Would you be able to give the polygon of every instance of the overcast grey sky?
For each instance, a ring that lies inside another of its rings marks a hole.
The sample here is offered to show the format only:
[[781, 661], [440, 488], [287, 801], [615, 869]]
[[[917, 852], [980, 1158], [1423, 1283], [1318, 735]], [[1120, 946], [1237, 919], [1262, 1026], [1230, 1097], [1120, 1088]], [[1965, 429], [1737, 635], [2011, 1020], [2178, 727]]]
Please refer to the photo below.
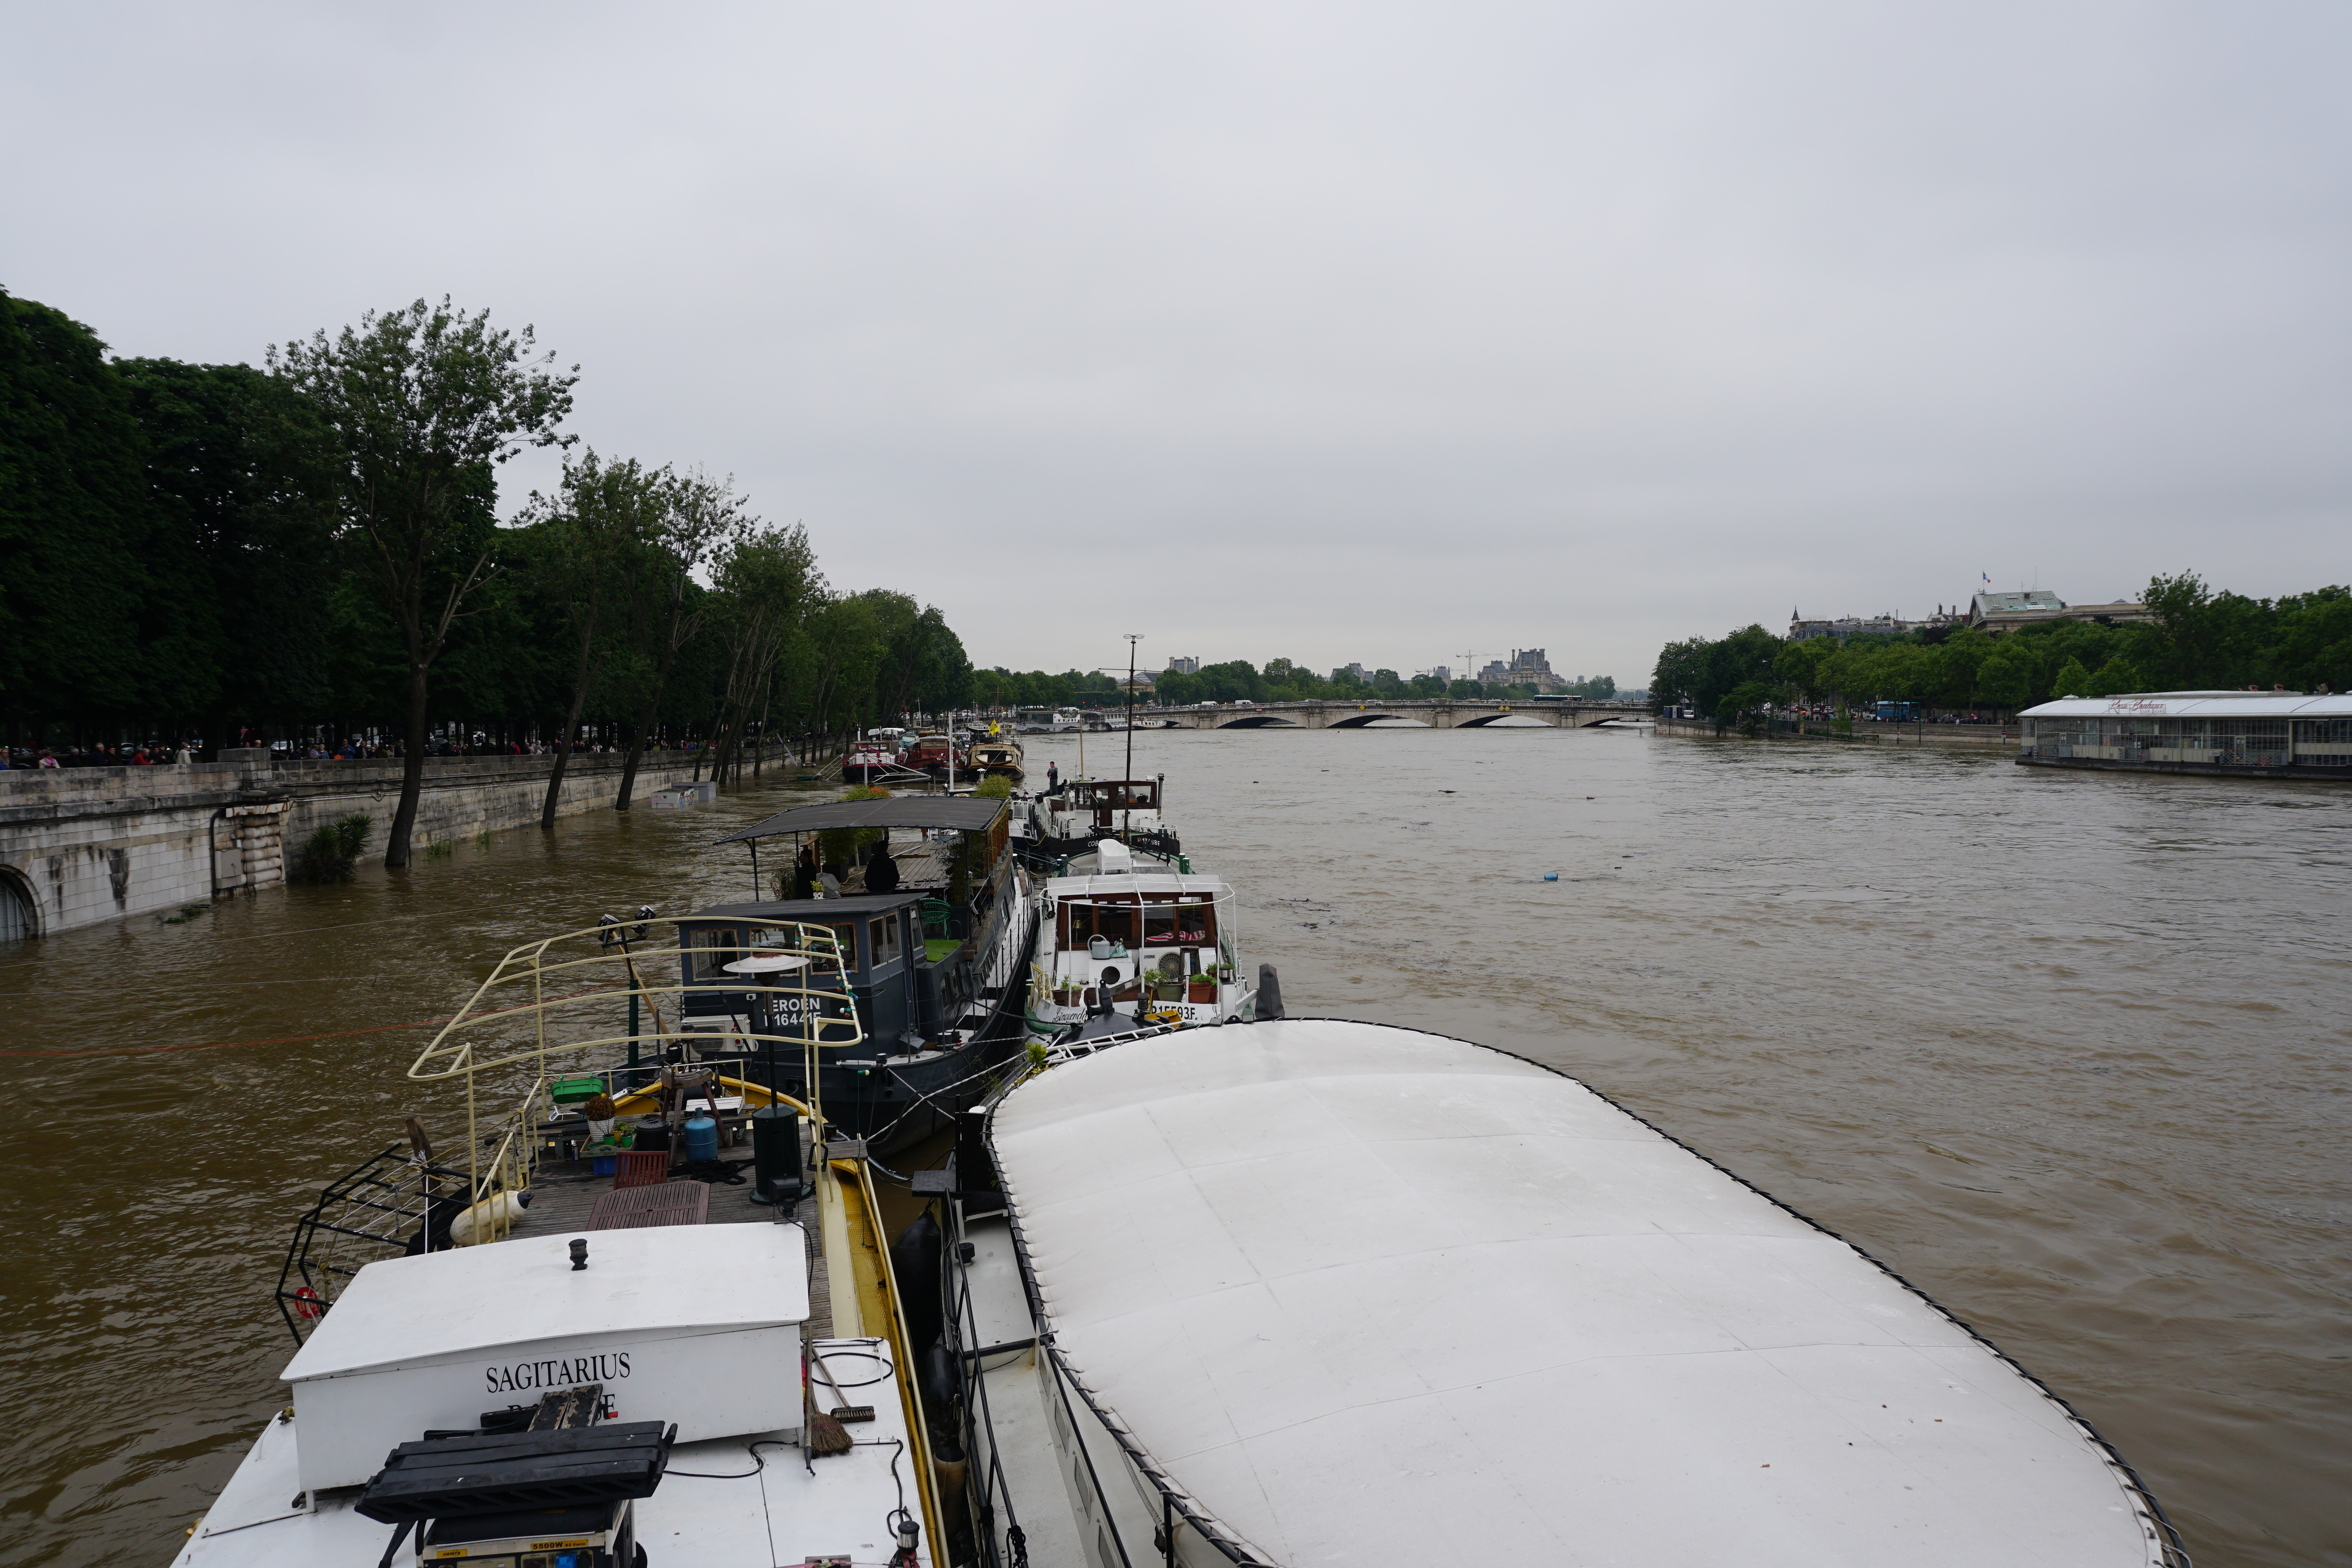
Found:
[[[257, 362], [267, 344], [427, 294], [488, 308], [583, 366], [574, 430], [601, 451], [733, 471], [768, 517], [803, 520], [836, 585], [899, 587], [942, 606], [978, 663], [1059, 668], [1178, 653], [1417, 668], [1543, 645], [1557, 670], [1643, 683], [1662, 641], [1787, 615], [1923, 612], [1993, 581], [2105, 600], [2180, 568], [2261, 596], [2345, 580], [2352, 474], [2352, 168], [2345, 5], [787, 5], [13, 6], [0, 64], [0, 285], [88, 321], [121, 353]], [[548, 476], [519, 463], [509, 501]]]

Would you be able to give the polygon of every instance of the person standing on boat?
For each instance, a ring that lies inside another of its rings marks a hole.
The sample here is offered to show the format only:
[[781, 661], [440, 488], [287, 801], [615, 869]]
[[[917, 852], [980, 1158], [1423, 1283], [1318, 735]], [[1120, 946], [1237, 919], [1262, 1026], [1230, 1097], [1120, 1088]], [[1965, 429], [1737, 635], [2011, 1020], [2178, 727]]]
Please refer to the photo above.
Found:
[[1051, 792], [1058, 789], [1058, 768], [1055, 762], [1049, 760], [1047, 770], [1048, 791]]

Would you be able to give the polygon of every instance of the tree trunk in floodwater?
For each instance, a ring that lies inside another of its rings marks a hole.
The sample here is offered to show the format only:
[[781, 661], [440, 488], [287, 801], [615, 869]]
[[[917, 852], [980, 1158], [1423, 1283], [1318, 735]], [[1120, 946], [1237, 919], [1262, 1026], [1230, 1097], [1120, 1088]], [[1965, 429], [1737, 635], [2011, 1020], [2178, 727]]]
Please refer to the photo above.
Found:
[[583, 629], [574, 693], [552, 767], [541, 817], [542, 831], [552, 831], [556, 822], [562, 786], [567, 770], [568, 758], [584, 706], [585, 697], [602, 662], [591, 663], [593, 619]]
[[412, 661], [405, 756], [400, 798], [388, 835], [384, 864], [387, 869], [403, 869], [410, 862], [413, 831], [421, 799], [427, 723], [427, 669], [423, 664]]

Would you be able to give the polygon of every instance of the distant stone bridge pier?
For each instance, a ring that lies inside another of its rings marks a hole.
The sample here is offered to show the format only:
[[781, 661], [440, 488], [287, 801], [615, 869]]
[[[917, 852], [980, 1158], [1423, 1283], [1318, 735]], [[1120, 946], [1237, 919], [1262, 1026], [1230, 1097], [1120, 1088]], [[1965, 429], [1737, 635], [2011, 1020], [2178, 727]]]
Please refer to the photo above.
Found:
[[1415, 721], [1433, 728], [1486, 727], [1505, 720], [1531, 720], [1558, 728], [1587, 728], [1615, 720], [1650, 717], [1649, 703], [1578, 699], [1486, 700], [1454, 698], [1425, 698], [1388, 702], [1368, 701], [1360, 703], [1323, 701], [1270, 703], [1253, 706], [1185, 707], [1149, 710], [1168, 727], [1200, 729], [1307, 728], [1316, 729], [1366, 727], [1384, 719]]
[[[400, 794], [402, 762], [278, 759], [258, 748], [226, 751], [212, 764], [0, 771], [0, 944], [279, 886], [285, 883], [289, 852], [319, 826], [357, 813], [373, 818], [369, 852], [380, 856]], [[552, 757], [428, 758], [413, 848], [536, 821], [541, 811]], [[569, 815], [613, 802], [622, 757], [580, 753], [569, 760], [559, 811]], [[640, 762], [634, 802], [648, 808], [652, 790], [688, 777], [693, 759], [686, 753], [651, 753]]]

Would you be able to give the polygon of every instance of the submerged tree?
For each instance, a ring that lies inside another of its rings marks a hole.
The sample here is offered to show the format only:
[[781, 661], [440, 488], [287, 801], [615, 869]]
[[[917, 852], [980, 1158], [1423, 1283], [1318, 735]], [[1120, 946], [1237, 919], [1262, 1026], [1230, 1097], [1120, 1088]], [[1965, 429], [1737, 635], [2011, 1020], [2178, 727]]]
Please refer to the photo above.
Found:
[[614, 810], [629, 810], [635, 775], [679, 653], [701, 624], [703, 593], [693, 574], [725, 541], [757, 525], [745, 508], [748, 498], [734, 493], [731, 475], [720, 481], [698, 471], [689, 476], [671, 477], [663, 485], [661, 518], [632, 563], [628, 577], [635, 658], [641, 703], [631, 730]]
[[543, 830], [553, 830], [569, 758], [590, 693], [613, 651], [609, 637], [600, 644], [599, 629], [608, 630], [614, 606], [626, 597], [625, 570], [660, 533], [672, 476], [667, 469], [647, 469], [633, 458], [604, 463], [590, 449], [576, 462], [565, 461], [557, 495], [551, 499], [535, 496], [528, 515], [532, 527], [531, 574], [549, 600], [561, 607], [575, 640], [569, 703], [543, 800], [541, 824]]
[[764, 735], [772, 707], [778, 674], [784, 652], [814, 600], [824, 592], [804, 529], [796, 525], [790, 528], [751, 528], [730, 543], [715, 571], [716, 600], [713, 613], [723, 651], [725, 674], [719, 720], [714, 731], [711, 777], [716, 780], [731, 763], [740, 768], [743, 738], [754, 726]]
[[516, 334], [490, 327], [488, 314], [454, 310], [446, 296], [437, 307], [421, 298], [402, 310], [364, 313], [359, 326], [270, 349], [268, 366], [310, 401], [322, 426], [345, 535], [366, 561], [404, 641], [407, 664], [406, 762], [399, 802], [387, 838], [385, 866], [405, 867], [422, 788], [427, 729], [429, 674], [469, 600], [492, 568], [494, 469], [529, 446], [569, 444], [555, 428], [570, 411], [578, 370], [556, 371], [551, 354], [533, 356], [533, 329]]

